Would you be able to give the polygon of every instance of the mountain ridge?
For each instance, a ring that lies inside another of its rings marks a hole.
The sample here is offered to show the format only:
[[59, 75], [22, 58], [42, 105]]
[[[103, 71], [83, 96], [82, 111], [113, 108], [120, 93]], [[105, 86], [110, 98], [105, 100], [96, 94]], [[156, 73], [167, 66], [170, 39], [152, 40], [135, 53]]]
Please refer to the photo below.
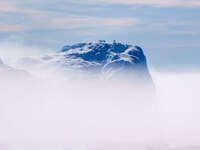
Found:
[[124, 44], [114, 41], [113, 43], [109, 42], [107, 42], [104, 40], [100, 40], [97, 42], [92, 42], [80, 43], [71, 45], [67, 45], [62, 48], [58, 54], [61, 59], [57, 61], [57, 62], [61, 64], [67, 68], [72, 68], [78, 70], [95, 73], [111, 76], [130, 76], [139, 78], [144, 79], [151, 80], [151, 76], [148, 69], [147, 63], [146, 56], [145, 56], [142, 48], [136, 45], [135, 46], [128, 44]]

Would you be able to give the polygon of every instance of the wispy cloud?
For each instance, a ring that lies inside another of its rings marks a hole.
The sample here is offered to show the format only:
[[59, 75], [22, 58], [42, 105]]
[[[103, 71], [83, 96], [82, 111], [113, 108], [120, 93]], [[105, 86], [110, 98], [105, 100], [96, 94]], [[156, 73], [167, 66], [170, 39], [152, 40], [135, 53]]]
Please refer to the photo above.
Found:
[[[9, 15], [15, 21], [6, 21], [2, 20], [3, 25], [0, 24], [1, 26], [0, 32], [10, 32], [15, 31], [15, 32], [27, 29], [27, 30], [38, 29], [54, 29], [52, 30], [59, 29], [68, 29], [89, 28], [103, 28], [103, 27], [115, 29], [121, 27], [134, 26], [140, 23], [142, 21], [141, 20], [137, 18], [125, 17], [101, 17], [86, 15], [82, 15], [80, 14], [76, 15], [72, 14], [60, 13], [59, 11], [55, 11], [40, 9], [36, 9], [35, 5], [32, 7], [24, 5], [16, 1], [10, 1], [8, 0], [8, 2], [1, 2], [0, 0], [0, 12], [8, 13]], [[17, 15], [17, 18], [23, 18], [21, 22], [17, 21], [16, 17]], [[10, 14], [9, 13], [11, 13], [15, 14], [15, 17]], [[46, 3], [48, 4], [52, 2], [52, 1], [48, 2]], [[31, 3], [35, 3], [32, 0]], [[16, 25], [16, 22], [18, 22], [18, 25]], [[28, 18], [26, 17], [25, 16], [28, 16]]]
[[10, 25], [4, 24], [0, 24], [0, 32], [17, 32], [25, 30], [24, 29], [22, 26], [18, 25]]
[[151, 22], [147, 22], [148, 26], [146, 24], [146, 28], [144, 29], [152, 31], [157, 31], [163, 34], [167, 34], [184, 35], [198, 35], [200, 32], [199, 33], [196, 29], [200, 24], [199, 22], [196, 22], [195, 25], [192, 21], [182, 20], [177, 21], [175, 20], [157, 20], [159, 21]]
[[42, 13], [41, 11], [37, 10], [30, 9], [26, 8], [20, 8], [16, 3], [6, 2], [0, 2], [0, 12], [10, 12], [14, 13], [27, 14], [38, 14]]
[[14, 6], [15, 5], [10, 4], [12, 3], [4, 2], [0, 2], [0, 11], [7, 12], [12, 11], [16, 9]]
[[74, 17], [69, 17], [51, 18], [50, 21], [51, 23], [62, 28], [62, 27], [66, 28], [70, 28], [87, 27], [112, 27], [127, 26], [131, 26], [139, 24], [141, 21], [140, 19], [136, 18], [102, 18], [98, 17], [80, 16], [72, 16]]
[[200, 6], [200, 1], [198, 0], [111, 0], [106, 2], [112, 3], [127, 4], [138, 4], [149, 5], [164, 7], [176, 6], [191, 7]]
[[[109, 4], [116, 4], [133, 5], [149, 5], [157, 7], [200, 7], [200, 0], [108, 0], [110, 1], [106, 0], [85, 0], [84, 3], [90, 4], [90, 3]], [[83, 0], [77, 0], [73, 3], [83, 3]]]

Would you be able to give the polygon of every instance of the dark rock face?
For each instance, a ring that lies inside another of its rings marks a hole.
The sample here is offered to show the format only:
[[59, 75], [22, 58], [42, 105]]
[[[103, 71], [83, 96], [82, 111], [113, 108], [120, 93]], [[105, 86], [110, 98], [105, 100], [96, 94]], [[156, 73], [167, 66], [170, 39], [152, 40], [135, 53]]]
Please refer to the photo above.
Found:
[[129, 76], [127, 77], [132, 78], [134, 77], [138, 79], [147, 80], [151, 81], [151, 77], [149, 73], [145, 56], [142, 49], [138, 46], [134, 46], [126, 44], [119, 43], [113, 42], [115, 43], [107, 43], [104, 41], [98, 41], [100, 42], [86, 43], [81, 43], [69, 46], [64, 46], [61, 51], [59, 55], [59, 56], [63, 56], [62, 59], [58, 60], [58, 63], [61, 63], [65, 67], [77, 69], [83, 71], [101, 74], [111, 77], [120, 77]]
[[63, 47], [62, 52], [66, 54], [66, 58], [78, 59], [78, 58], [83, 60], [83, 61], [99, 63], [99, 65], [103, 66], [112, 63], [114, 63], [122, 65], [122, 63], [125, 68], [128, 67], [132, 66], [135, 64], [146, 64], [146, 59], [143, 53], [143, 51], [140, 47], [136, 46], [127, 45], [127, 44], [124, 45], [120, 43], [114, 43], [112, 44], [108, 43], [104, 43], [100, 42], [102, 43], [84, 43], [76, 44], [71, 46], [67, 46]]

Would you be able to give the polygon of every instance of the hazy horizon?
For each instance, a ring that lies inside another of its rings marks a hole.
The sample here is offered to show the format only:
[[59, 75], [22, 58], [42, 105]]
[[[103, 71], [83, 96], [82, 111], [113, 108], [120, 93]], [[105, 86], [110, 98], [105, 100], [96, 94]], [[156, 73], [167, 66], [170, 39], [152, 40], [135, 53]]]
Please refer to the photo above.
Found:
[[85, 1], [81, 0], [66, 0], [68, 1], [60, 0], [55, 1], [49, 0], [40, 1], [36, 0], [31, 0], [27, 1], [23, 0], [19, 1], [15, 0], [0, 0], [0, 16], [1, 20], [0, 25], [0, 42], [10, 42], [16, 44], [26, 45], [26, 47], [42, 47], [42, 49], [49, 49], [54, 51], [59, 50], [65, 45], [89, 41], [104, 40], [111, 41], [116, 40], [123, 43], [127, 43], [141, 46], [144, 50], [149, 60], [149, 64], [154, 68], [163, 71], [172, 71], [177, 72], [184, 70], [192, 71], [195, 70], [199, 70], [200, 61], [199, 60], [199, 52], [200, 46], [198, 38], [200, 33], [199, 32], [200, 21], [196, 18], [200, 18], [199, 4], [199, 0], [164, 0], [113, 0], [109, 1], [101, 0], [89, 0]]
[[[200, 45], [199, 41], [200, 13], [200, 0], [55, 0], [0, 0], [0, 150], [200, 150], [200, 108], [200, 92]], [[66, 47], [61, 53], [63, 46], [95, 41], [96, 43], [89, 43]]]
[[[12, 77], [2, 78], [0, 87], [2, 92], [0, 99], [1, 107], [1, 127], [0, 146], [5, 147], [1, 150], [24, 150], [28, 149], [33, 150], [63, 150], [68, 149], [77, 150], [100, 149], [125, 149], [129, 150], [137, 147], [142, 150], [151, 147], [156, 150], [160, 147], [164, 149], [170, 150], [177, 147], [198, 146], [200, 137], [198, 132], [200, 120], [198, 119], [199, 111], [198, 107], [199, 105], [198, 99], [200, 98], [198, 91], [200, 83], [200, 72], [187, 72], [183, 73], [161, 72], [156, 71], [149, 68], [155, 86], [156, 94], [156, 98], [150, 98], [145, 88], [138, 93], [136, 89], [138, 85], [123, 83], [123, 78], [117, 83], [110, 82], [106, 80], [73, 80], [67, 78], [69, 76], [60, 74], [46, 68], [35, 69], [30, 66], [27, 71], [33, 76], [30, 79], [24, 78], [17, 79]], [[3, 60], [13, 67], [19, 67], [21, 65], [16, 65], [17, 59], [23, 56], [31, 56], [36, 58], [45, 54], [39, 50], [30, 48], [28, 53], [24, 53], [25, 48], [20, 47], [16, 49], [16, 53], [4, 53], [6, 54]], [[143, 108], [153, 109], [147, 113]], [[141, 144], [146, 146], [146, 148], [141, 149]], [[141, 101], [142, 96], [146, 101]], [[156, 115], [159, 119], [155, 119]], [[145, 94], [148, 97], [144, 98]], [[9, 61], [15, 59], [15, 61]]]

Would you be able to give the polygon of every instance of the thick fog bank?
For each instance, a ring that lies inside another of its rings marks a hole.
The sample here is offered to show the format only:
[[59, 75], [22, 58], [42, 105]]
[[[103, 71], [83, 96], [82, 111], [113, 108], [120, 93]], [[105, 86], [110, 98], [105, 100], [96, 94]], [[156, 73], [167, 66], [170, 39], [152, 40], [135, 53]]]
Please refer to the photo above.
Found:
[[[151, 72], [155, 89], [151, 87], [131, 82], [125, 77], [111, 81], [105, 78], [94, 78], [89, 76], [82, 78], [76, 78], [83, 75], [78, 72], [75, 74], [62, 73], [61, 68], [53, 68], [42, 64], [34, 59], [24, 59], [29, 64], [19, 63], [18, 58], [27, 57], [35, 50], [29, 47], [29, 54], [25, 54], [26, 48], [22, 47], [15, 49], [15, 45], [4, 44], [0, 49], [0, 56], [3, 61], [0, 61], [0, 142], [0, 150], [95, 150], [131, 150], [135, 149], [140, 150], [198, 150], [200, 145], [200, 135], [199, 128], [200, 124], [199, 113], [199, 102], [200, 96], [199, 92], [200, 86], [200, 73], [189, 73], [178, 74]], [[41, 50], [36, 48], [38, 53], [33, 57], [38, 58]]]
[[47, 150], [75, 149], [79, 150], [100, 148], [101, 149], [109, 149], [112, 147], [116, 149], [129, 149], [129, 147], [138, 147], [144, 149], [154, 144], [158, 144], [162, 141], [159, 126], [159, 117], [157, 111], [156, 101], [152, 93], [141, 87], [123, 82], [122, 78], [120, 82], [110, 82], [106, 80], [69, 80], [63, 76], [55, 75], [48, 78], [31, 77], [23, 79], [12, 78], [4, 78], [1, 82], [0, 90], [1, 90], [0, 112], [1, 126], [1, 133], [0, 138], [10, 149], [25, 150], [38, 150], [49, 149]]
[[[199, 99], [200, 101], [200, 95], [199, 91], [200, 87], [200, 72], [192, 73], [177, 73], [179, 74], [171, 73], [161, 73], [153, 72], [152, 75], [154, 79], [154, 82], [156, 86], [158, 103], [161, 119], [163, 131], [166, 139], [171, 146], [176, 147], [182, 147], [178, 149], [185, 150], [193, 150], [200, 149], [200, 135], [200, 129], [199, 131], [200, 123], [200, 117], [199, 119], [200, 112], [199, 108], [200, 104]], [[188, 145], [185, 147], [183, 146]], [[191, 145], [197, 145], [196, 146]]]
[[149, 93], [145, 90], [142, 92], [132, 85], [120, 83], [114, 83], [110, 84], [109, 82], [93, 80], [81, 81], [72, 81], [57, 75], [56, 78], [50, 77], [45, 79], [33, 78], [16, 80], [16, 79], [1, 80], [0, 118], [1, 123], [0, 127], [1, 133], [0, 138], [2, 149], [9, 150], [23, 150], [27, 149], [34, 150], [44, 150], [85, 149], [126, 149], [128, 150], [136, 148], [141, 150], [151, 148], [156, 150], [161, 147], [163, 150], [168, 149], [194, 150], [198, 149], [200, 136], [199, 129], [200, 124], [199, 113], [199, 102], [200, 96], [198, 91], [200, 83], [200, 73], [170, 74], [165, 74], [153, 72], [152, 74], [156, 89], [157, 99], [149, 98]]

